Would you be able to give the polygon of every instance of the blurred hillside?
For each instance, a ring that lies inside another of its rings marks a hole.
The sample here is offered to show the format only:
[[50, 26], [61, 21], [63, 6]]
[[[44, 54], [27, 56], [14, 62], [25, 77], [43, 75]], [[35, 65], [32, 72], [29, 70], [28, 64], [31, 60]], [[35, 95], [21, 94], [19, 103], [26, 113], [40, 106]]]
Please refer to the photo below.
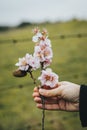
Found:
[[[17, 27], [11, 28], [0, 32], [0, 74], [1, 72], [0, 79], [0, 130], [41, 130], [41, 121], [42, 111], [37, 109], [33, 100], [32, 95], [33, 90], [34, 86], [31, 79], [29, 75], [28, 75], [24, 78], [17, 78], [13, 77], [12, 72], [16, 69], [15, 64], [18, 60], [19, 57], [23, 57], [26, 53], [33, 53], [34, 45], [32, 41], [32, 29], [37, 26], [41, 29], [46, 28], [47, 29], [49, 33], [49, 37], [52, 43], [52, 47], [53, 51], [54, 54], [52, 63], [50, 67], [59, 75], [59, 80], [61, 81], [62, 80], [69, 81], [80, 84], [87, 84], [87, 53], [86, 55], [87, 49], [87, 37], [85, 36], [81, 36], [81, 34], [86, 34], [87, 34], [87, 22], [85, 21], [72, 20], [67, 22], [62, 23], [62, 22], [51, 24], [53, 23], [32, 24], [29, 23], [25, 24], [23, 23]], [[79, 117], [79, 113], [77, 112], [71, 113], [73, 112], [67, 113], [68, 112], [50, 111], [46, 111], [45, 124], [45, 129], [48, 130], [83, 130], [80, 123]], [[37, 72], [33, 72], [34, 76], [37, 77], [41, 74], [40, 73], [38, 69]], [[83, 129], [86, 130], [87, 128]]]

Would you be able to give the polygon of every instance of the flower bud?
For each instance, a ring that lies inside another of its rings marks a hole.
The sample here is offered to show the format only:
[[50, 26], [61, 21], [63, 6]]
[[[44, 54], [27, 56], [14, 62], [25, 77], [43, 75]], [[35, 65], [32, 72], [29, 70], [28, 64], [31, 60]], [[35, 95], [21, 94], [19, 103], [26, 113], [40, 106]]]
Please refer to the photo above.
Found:
[[23, 77], [27, 75], [27, 72], [26, 71], [22, 71], [18, 69], [13, 72], [13, 76], [18, 77]]

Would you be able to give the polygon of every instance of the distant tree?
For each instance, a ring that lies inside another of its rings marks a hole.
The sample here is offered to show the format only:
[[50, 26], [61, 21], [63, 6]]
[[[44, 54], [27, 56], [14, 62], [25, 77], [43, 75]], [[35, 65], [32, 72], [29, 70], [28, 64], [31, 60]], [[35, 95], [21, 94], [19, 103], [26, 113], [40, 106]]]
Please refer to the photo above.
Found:
[[23, 22], [17, 26], [19, 28], [29, 26], [33, 24], [29, 22], [28, 22]]
[[10, 27], [6, 26], [0, 26], [0, 31], [6, 31], [10, 29]]

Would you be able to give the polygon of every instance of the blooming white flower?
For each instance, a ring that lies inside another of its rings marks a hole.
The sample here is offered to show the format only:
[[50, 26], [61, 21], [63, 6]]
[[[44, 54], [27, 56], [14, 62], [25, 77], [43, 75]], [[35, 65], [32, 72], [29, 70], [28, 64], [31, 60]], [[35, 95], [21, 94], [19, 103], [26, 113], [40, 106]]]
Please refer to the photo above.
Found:
[[51, 47], [51, 41], [50, 40], [46, 38], [45, 40], [41, 40], [39, 43], [39, 45], [42, 49], [46, 47]]
[[38, 42], [42, 36], [43, 35], [39, 32], [37, 33], [35, 33], [37, 34], [33, 36], [32, 39], [33, 42]]
[[19, 66], [19, 69], [23, 71], [28, 71], [28, 69], [36, 70], [36, 69], [40, 67], [40, 65], [39, 60], [34, 57], [31, 55], [27, 53], [25, 56], [26, 57], [20, 58], [19, 57], [19, 62], [14, 65]]
[[51, 48], [49, 47], [44, 47], [43, 49], [39, 46], [35, 46], [34, 57], [36, 57], [40, 60], [38, 61], [45, 63], [43, 64], [44, 66], [43, 65], [44, 69], [46, 66], [50, 65], [51, 61], [52, 61], [53, 53]]
[[34, 42], [38, 42], [38, 35], [37, 37], [36, 35], [32, 37], [32, 41]]
[[42, 86], [45, 86], [43, 85], [48, 86], [52, 88], [57, 86], [56, 85], [58, 84], [58, 78], [59, 78], [57, 74], [53, 72], [52, 71], [50, 68], [45, 69], [47, 70], [42, 70], [42, 72], [41, 76], [37, 79], [40, 80]]
[[48, 35], [48, 31], [44, 28], [43, 27], [42, 34], [44, 35]]
[[31, 31], [35, 34], [38, 34], [36, 33], [40, 32], [39, 28], [37, 27], [35, 28]]
[[32, 68], [32, 70], [36, 70], [36, 69], [40, 68], [40, 63], [38, 58], [36, 57], [32, 57], [30, 61], [29, 60], [29, 64]]
[[41, 46], [35, 46], [34, 50], [35, 48], [34, 53], [34, 55], [33, 53], [34, 57], [37, 57], [38, 58], [40, 62], [44, 61], [44, 58], [43, 53], [40, 47]]
[[45, 59], [44, 63], [43, 64], [43, 68], [45, 68], [51, 64], [52, 60], [53, 59]]
[[19, 69], [23, 71], [27, 71], [29, 67], [28, 62], [27, 64], [27, 59], [26, 58], [28, 57], [22, 57], [24, 58], [19, 58], [19, 62], [14, 65], [19, 66]]
[[53, 55], [52, 49], [50, 47], [46, 47], [44, 50], [44, 55], [45, 59], [52, 59]]

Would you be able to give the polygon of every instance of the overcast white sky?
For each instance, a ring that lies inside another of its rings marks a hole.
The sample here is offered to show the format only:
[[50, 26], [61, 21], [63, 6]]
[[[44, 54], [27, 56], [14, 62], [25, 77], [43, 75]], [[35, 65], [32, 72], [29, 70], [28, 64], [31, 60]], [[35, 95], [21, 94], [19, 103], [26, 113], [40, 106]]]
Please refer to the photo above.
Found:
[[87, 0], [0, 0], [0, 25], [9, 25], [13, 26], [17, 25], [23, 21], [38, 22], [47, 21], [51, 21], [51, 22], [63, 20], [64, 21], [74, 18], [85, 19], [87, 20]]

